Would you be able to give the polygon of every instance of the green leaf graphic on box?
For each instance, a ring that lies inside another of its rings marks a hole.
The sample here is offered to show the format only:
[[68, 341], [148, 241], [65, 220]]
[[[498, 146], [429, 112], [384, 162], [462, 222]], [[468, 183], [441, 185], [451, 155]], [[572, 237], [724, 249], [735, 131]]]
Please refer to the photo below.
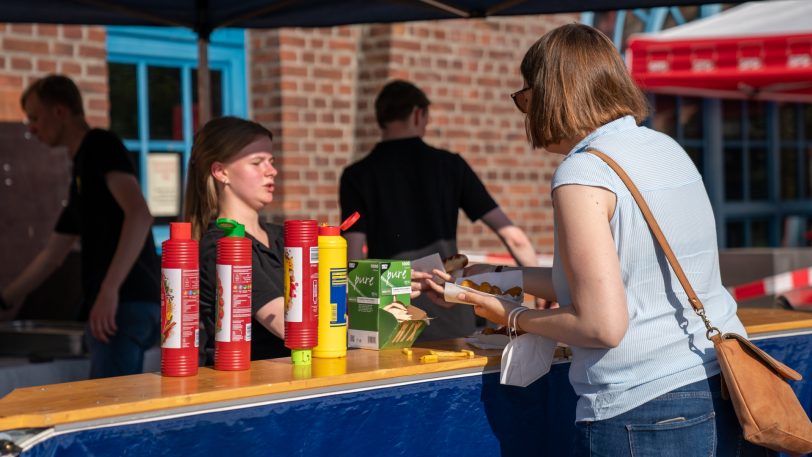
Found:
[[349, 286], [350, 284], [351, 289], [356, 295], [357, 296], [362, 296], [362, 292], [361, 291], [357, 286], [354, 281], [348, 281]]

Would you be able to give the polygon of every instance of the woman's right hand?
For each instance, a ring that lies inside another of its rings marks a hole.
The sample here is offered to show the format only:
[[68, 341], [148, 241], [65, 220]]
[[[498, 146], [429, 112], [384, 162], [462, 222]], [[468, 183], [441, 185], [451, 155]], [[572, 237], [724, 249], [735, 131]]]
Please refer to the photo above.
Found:
[[430, 290], [429, 286], [426, 283], [426, 281], [431, 281], [432, 274], [413, 270], [411, 272], [411, 292], [410, 297], [412, 300], [418, 297], [422, 294]]

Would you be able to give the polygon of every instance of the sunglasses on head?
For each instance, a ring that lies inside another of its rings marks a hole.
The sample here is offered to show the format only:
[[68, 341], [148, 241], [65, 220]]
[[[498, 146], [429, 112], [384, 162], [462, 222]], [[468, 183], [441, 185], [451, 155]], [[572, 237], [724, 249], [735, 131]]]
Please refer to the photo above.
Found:
[[530, 103], [531, 95], [531, 87], [525, 87], [525, 88], [510, 94], [510, 96], [519, 111], [526, 114]]

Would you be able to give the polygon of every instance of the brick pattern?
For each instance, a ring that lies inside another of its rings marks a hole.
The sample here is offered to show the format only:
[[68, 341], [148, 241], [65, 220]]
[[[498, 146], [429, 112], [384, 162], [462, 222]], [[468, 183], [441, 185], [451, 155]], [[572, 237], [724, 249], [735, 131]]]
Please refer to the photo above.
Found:
[[[549, 183], [559, 158], [527, 146], [523, 121], [507, 94], [523, 86], [518, 67], [526, 49], [542, 34], [553, 27], [578, 19], [569, 15], [463, 20], [349, 26], [320, 29], [289, 29], [251, 32], [251, 88], [253, 117], [274, 131], [280, 170], [278, 201], [271, 210], [271, 219], [313, 218], [330, 223], [339, 223], [337, 185], [343, 167], [363, 157], [377, 141], [380, 134], [374, 118], [374, 98], [379, 89], [392, 78], [410, 79], [420, 86], [433, 102], [427, 142], [461, 154], [480, 176], [495, 199], [516, 224], [525, 229], [540, 253], [552, 252], [552, 213]], [[504, 251], [501, 241], [481, 223], [472, 224], [460, 213], [459, 244], [462, 250]]]
[[287, 29], [268, 31], [252, 31], [250, 41], [252, 45], [251, 87], [253, 118], [264, 123], [274, 132], [280, 173], [277, 200], [271, 211], [275, 220], [307, 218], [333, 223], [340, 217], [337, 197], [339, 173], [348, 163], [354, 144], [355, 83], [357, 63], [356, 55], [359, 27], [336, 27], [317, 29]]
[[[540, 252], [552, 251], [552, 214], [549, 193], [550, 177], [559, 159], [528, 147], [524, 134], [523, 120], [507, 96], [522, 85], [517, 67], [527, 47], [549, 28], [577, 19], [573, 16], [559, 15], [350, 26], [316, 29], [251, 30], [249, 36], [251, 116], [274, 131], [280, 172], [277, 200], [270, 212], [272, 219], [314, 218], [324, 222], [339, 223], [338, 182], [343, 167], [365, 155], [379, 138], [373, 107], [374, 94], [391, 78], [407, 78], [417, 83], [432, 98], [431, 121], [426, 141], [461, 154], [469, 162], [508, 215], [528, 233]], [[20, 121], [24, 117], [18, 106], [19, 93], [35, 78], [57, 71], [75, 78], [83, 92], [89, 121], [95, 126], [108, 126], [108, 93], [104, 27], [0, 23], [0, 121]], [[480, 223], [471, 224], [462, 213], [458, 240], [462, 249], [481, 251], [504, 250], [497, 237]]]
[[83, 94], [87, 118], [91, 125], [101, 127], [109, 126], [109, 105], [107, 72], [106, 33], [104, 27], [77, 26], [42, 24], [0, 24], [0, 121], [16, 122], [24, 120], [24, 115], [19, 106], [20, 93], [34, 80], [49, 73], [60, 73], [69, 76], [75, 80]]

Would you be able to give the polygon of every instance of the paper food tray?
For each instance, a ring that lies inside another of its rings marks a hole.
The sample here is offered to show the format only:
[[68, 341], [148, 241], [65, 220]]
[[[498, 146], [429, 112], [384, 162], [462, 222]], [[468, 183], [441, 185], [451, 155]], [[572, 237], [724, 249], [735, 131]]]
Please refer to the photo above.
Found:
[[[482, 295], [491, 296], [521, 305], [524, 299], [523, 283], [521, 271], [515, 270], [510, 271], [486, 273], [456, 279], [455, 283], [446, 282], [444, 288], [444, 299], [451, 303], [472, 304], [468, 302], [460, 300], [456, 297], [461, 293], [474, 293]], [[518, 289], [520, 292], [514, 295], [510, 294], [498, 294], [487, 293], [481, 290], [470, 287], [462, 286], [469, 281], [477, 286], [489, 286], [490, 290], [510, 291]]]

